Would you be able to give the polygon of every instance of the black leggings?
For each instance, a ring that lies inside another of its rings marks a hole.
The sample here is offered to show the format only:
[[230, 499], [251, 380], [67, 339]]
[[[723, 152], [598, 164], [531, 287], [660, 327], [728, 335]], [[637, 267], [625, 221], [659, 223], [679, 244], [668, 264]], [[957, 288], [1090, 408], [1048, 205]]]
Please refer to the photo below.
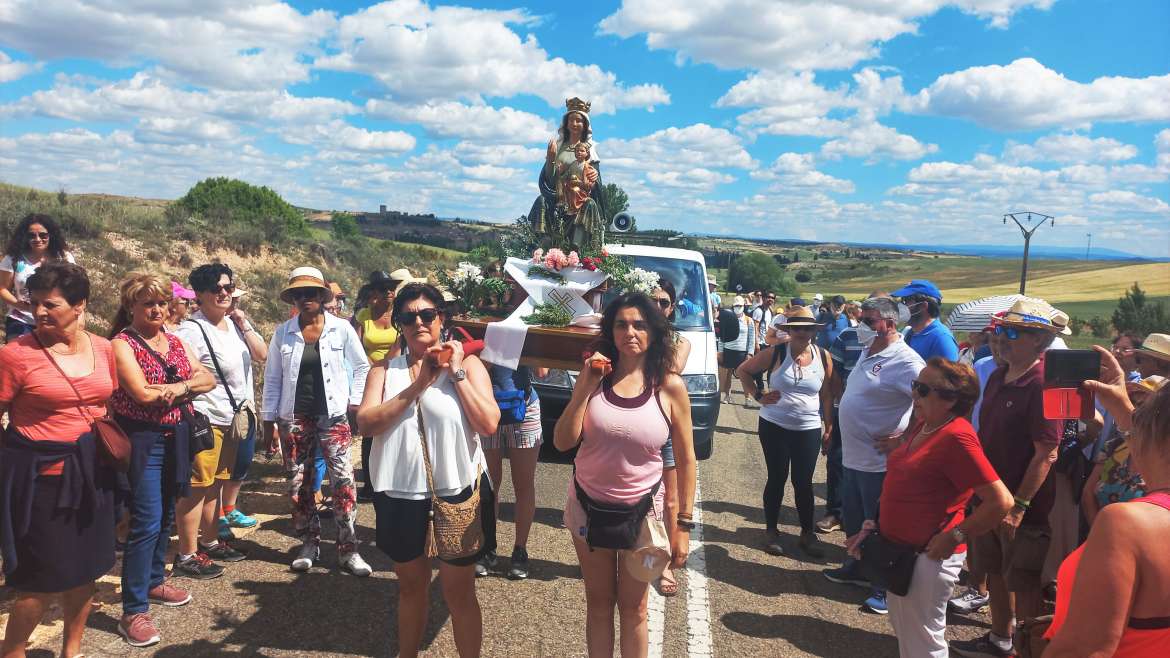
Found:
[[814, 499], [812, 480], [821, 444], [822, 429], [818, 428], [807, 430], [788, 430], [760, 417], [759, 424], [759, 437], [765, 460], [768, 475], [763, 494], [763, 500], [766, 528], [773, 531], [777, 528], [784, 491], [784, 487], [789, 475], [790, 466], [796, 507], [802, 532], [812, 532], [814, 519]]

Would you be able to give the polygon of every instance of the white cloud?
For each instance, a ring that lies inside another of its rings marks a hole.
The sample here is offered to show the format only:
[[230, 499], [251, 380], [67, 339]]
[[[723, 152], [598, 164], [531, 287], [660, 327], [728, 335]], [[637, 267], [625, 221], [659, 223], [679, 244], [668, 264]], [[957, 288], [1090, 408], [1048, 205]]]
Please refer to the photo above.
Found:
[[[408, 133], [401, 131], [372, 131], [351, 125], [339, 120], [314, 125], [298, 133], [282, 133], [282, 137], [289, 143], [304, 145], [313, 144], [335, 149], [334, 156], [345, 157], [345, 152], [360, 152], [366, 154], [399, 155], [413, 149], [416, 144], [415, 138]], [[364, 157], [351, 154], [348, 157]]]
[[21, 78], [41, 68], [41, 64], [32, 62], [16, 61], [3, 51], [0, 51], [0, 83], [10, 82]]
[[814, 154], [786, 152], [777, 157], [772, 166], [752, 173], [752, 179], [776, 181], [771, 191], [782, 191], [788, 188], [809, 188], [840, 193], [852, 193], [855, 187], [852, 181], [841, 179], [816, 170]]
[[601, 32], [627, 38], [643, 33], [650, 48], [676, 51], [679, 64], [689, 60], [711, 63], [724, 69], [791, 70], [847, 69], [878, 54], [880, 44], [903, 34], [917, 33], [917, 21], [948, 5], [989, 20], [993, 26], [1005, 27], [1013, 14], [1026, 7], [1048, 8], [1054, 0], [933, 0], [858, 2], [851, 0], [825, 0], [817, 3], [798, 0], [729, 0], [715, 3], [708, 0], [623, 0], [621, 8], [600, 23]]
[[556, 127], [548, 121], [534, 114], [517, 110], [510, 107], [495, 107], [484, 104], [470, 105], [452, 101], [407, 105], [381, 100], [368, 100], [364, 112], [371, 118], [386, 119], [420, 125], [429, 135], [440, 138], [458, 138], [479, 142], [508, 143], [526, 143], [543, 142], [555, 133]]
[[592, 101], [594, 113], [611, 113], [619, 109], [633, 107], [650, 109], [671, 102], [666, 90], [658, 84], [625, 85], [618, 82], [617, 76], [594, 65], [578, 65], [548, 54], [531, 33], [524, 37], [512, 28], [531, 27], [537, 20], [522, 10], [499, 11], [443, 6], [433, 8], [420, 0], [391, 0], [355, 12], [340, 19], [335, 46], [341, 51], [315, 60], [318, 68], [365, 73], [377, 79], [396, 101], [411, 103], [457, 100], [482, 102], [486, 96], [508, 98], [525, 93], [539, 97], [552, 106], [561, 108], [565, 99], [576, 95]]
[[1154, 213], [1170, 215], [1170, 205], [1161, 199], [1141, 195], [1129, 190], [1110, 190], [1105, 192], [1095, 193], [1088, 197], [1089, 201], [1096, 204], [1106, 205], [1116, 208], [1133, 210], [1148, 213]]
[[0, 42], [44, 60], [91, 57], [117, 67], [156, 62], [161, 72], [201, 86], [237, 89], [272, 88], [279, 85], [304, 81], [310, 73], [304, 53], [316, 50], [318, 43], [335, 24], [334, 14], [320, 9], [304, 15], [286, 3], [269, 0], [212, 0], [201, 2], [160, 2], [156, 0], [8, 0], [0, 14]]
[[700, 123], [681, 128], [670, 127], [643, 137], [628, 140], [618, 139], [601, 140], [597, 148], [603, 167], [615, 167], [643, 171], [655, 171], [670, 170], [678, 172], [688, 171], [697, 166], [708, 168], [729, 167], [743, 169], [753, 169], [757, 164], [744, 148], [740, 138], [727, 130]]
[[1102, 77], [1085, 84], [1071, 80], [1031, 58], [1020, 58], [1007, 65], [979, 66], [944, 75], [916, 95], [913, 104], [918, 111], [968, 119], [995, 130], [1015, 130], [1054, 127], [1076, 127], [1098, 122], [1170, 121], [1170, 75], [1141, 78]]
[[872, 162], [886, 157], [899, 160], [915, 160], [937, 151], [938, 147], [934, 144], [923, 144], [913, 137], [900, 133], [891, 127], [863, 119], [851, 121], [839, 137], [824, 144], [821, 149], [821, 154], [830, 159], [845, 157], [862, 158]]
[[1115, 162], [1133, 159], [1138, 153], [1137, 147], [1109, 138], [1091, 138], [1078, 134], [1054, 134], [1039, 138], [1032, 145], [1008, 143], [1005, 153], [1007, 159], [1018, 162], [1040, 161], [1074, 163], [1105, 162]]

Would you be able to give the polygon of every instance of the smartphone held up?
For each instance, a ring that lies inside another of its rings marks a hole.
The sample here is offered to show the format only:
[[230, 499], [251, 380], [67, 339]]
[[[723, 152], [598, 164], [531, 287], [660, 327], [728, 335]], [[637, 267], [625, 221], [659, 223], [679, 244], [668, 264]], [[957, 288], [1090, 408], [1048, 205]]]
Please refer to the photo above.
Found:
[[1093, 350], [1050, 350], [1045, 354], [1044, 369], [1044, 385], [1043, 404], [1045, 418], [1049, 420], [1060, 420], [1075, 419], [1088, 420], [1093, 418], [1095, 410], [1094, 395], [1083, 387], [1084, 381], [1098, 378], [1100, 371], [1100, 354]]

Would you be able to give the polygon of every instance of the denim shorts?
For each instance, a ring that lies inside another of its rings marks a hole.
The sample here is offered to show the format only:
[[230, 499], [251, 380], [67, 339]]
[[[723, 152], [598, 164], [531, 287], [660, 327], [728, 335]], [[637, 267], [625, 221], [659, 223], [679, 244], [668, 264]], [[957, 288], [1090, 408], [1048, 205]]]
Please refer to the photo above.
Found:
[[667, 441], [661, 449], [661, 455], [663, 462], [663, 468], [675, 468], [676, 464], [671, 437], [668, 437]]

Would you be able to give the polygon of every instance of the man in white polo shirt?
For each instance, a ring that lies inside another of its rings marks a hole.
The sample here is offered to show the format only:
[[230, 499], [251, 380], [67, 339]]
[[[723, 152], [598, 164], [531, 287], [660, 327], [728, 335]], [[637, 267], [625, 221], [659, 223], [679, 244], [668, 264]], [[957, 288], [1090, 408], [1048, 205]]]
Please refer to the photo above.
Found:
[[[843, 524], [847, 538], [859, 532], [865, 520], [875, 520], [886, 469], [886, 454], [893, 448], [909, 424], [912, 407], [911, 385], [925, 365], [924, 361], [902, 338], [897, 330], [898, 312], [896, 301], [885, 297], [867, 299], [862, 305], [861, 321], [856, 329], [859, 341], [864, 348], [849, 376], [839, 408], [839, 419], [842, 442], [843, 481], [842, 486]], [[856, 562], [847, 557], [843, 567], [824, 571], [830, 581], [868, 586], [857, 570]], [[874, 589], [863, 606], [872, 612], [887, 614], [885, 591]]]

